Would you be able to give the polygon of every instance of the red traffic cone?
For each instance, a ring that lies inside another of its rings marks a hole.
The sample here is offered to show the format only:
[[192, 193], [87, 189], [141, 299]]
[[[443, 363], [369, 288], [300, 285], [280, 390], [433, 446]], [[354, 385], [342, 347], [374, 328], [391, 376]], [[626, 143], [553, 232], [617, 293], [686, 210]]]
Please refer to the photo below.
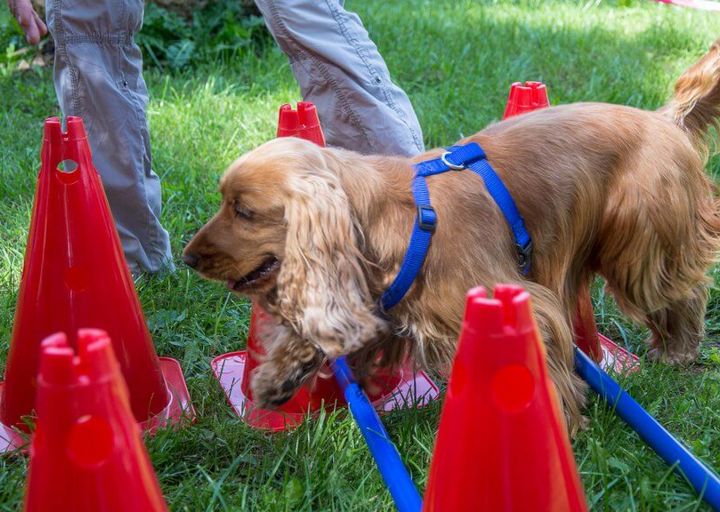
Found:
[[542, 82], [527, 81], [524, 85], [520, 82], [512, 83], [503, 119], [542, 108], [549, 107], [549, 102], [546, 87]]
[[24, 510], [28, 512], [42, 512], [52, 510], [80, 512], [167, 511], [159, 485], [141, 438], [141, 433], [130, 409], [128, 391], [112, 349], [111, 341], [103, 330], [82, 329], [78, 332], [77, 353], [70, 347], [64, 333], [55, 334], [43, 340], [36, 404], [38, 414], [36, 434], [32, 443]]
[[287, 137], [292, 136], [304, 139], [315, 143], [320, 146], [325, 147], [325, 138], [319, 120], [316, 108], [314, 104], [310, 102], [297, 102], [297, 110], [293, 110], [291, 104], [285, 104], [280, 107], [278, 123], [277, 137]]
[[635, 371], [639, 369], [639, 358], [634, 354], [617, 345], [611, 340], [598, 332], [593, 310], [589, 288], [585, 288], [578, 297], [578, 303], [574, 325], [575, 342], [578, 348], [587, 354], [603, 368], [607, 370], [610, 369], [619, 374]]
[[[276, 410], [264, 410], [254, 406], [250, 387], [251, 373], [258, 366], [264, 350], [256, 334], [263, 324], [271, 320], [268, 315], [254, 302], [247, 341], [247, 350], [223, 354], [212, 361], [211, 366], [227, 397], [229, 402], [240, 417], [253, 427], [277, 431], [295, 427], [301, 423], [309, 412], [317, 412], [324, 406], [329, 408], [339, 405], [346, 405], [344, 394], [327, 366], [313, 379], [302, 387], [291, 399]], [[408, 363], [395, 374], [381, 373], [375, 376], [370, 388], [377, 391], [368, 395], [376, 409], [387, 411], [403, 407], [424, 406], [439, 395], [439, 390], [424, 372], [414, 373]], [[296, 111], [288, 104], [280, 106], [277, 137], [293, 136], [305, 139], [324, 147], [325, 141], [315, 106], [309, 102], [298, 102]]]
[[594, 361], [599, 362], [602, 360], [602, 352], [594, 316], [594, 312], [591, 300], [590, 291], [589, 287], [583, 287], [578, 297], [578, 303], [574, 323], [575, 343], [580, 349], [591, 357]]
[[[125, 259], [98, 173], [94, 167], [82, 119], [70, 116], [67, 120], [67, 133], [62, 133], [58, 118], [50, 118], [45, 123], [41, 170], [39, 174], [12, 337], [0, 402], [0, 421], [6, 428], [22, 424], [22, 417], [32, 414], [35, 397], [35, 377], [37, 372], [41, 340], [55, 332], [76, 332], [82, 325], [105, 329], [111, 337], [125, 379], [130, 391], [130, 404], [136, 419], [149, 429], [181, 417], [194, 415], [179, 363], [172, 359], [157, 357]], [[12, 448], [6, 444], [0, 450]]]
[[[265, 351], [257, 337], [258, 331], [264, 323], [270, 321], [267, 315], [256, 303], [253, 307], [247, 342], [247, 350], [228, 353], [217, 357], [211, 363], [212, 369], [236, 414], [252, 427], [273, 431], [279, 431], [293, 428], [299, 425], [308, 414], [320, 411], [323, 407], [328, 408], [347, 405], [342, 390], [327, 367], [302, 387], [291, 399], [276, 410], [262, 409], [254, 405], [250, 385], [252, 371], [259, 365]], [[422, 372], [415, 374], [408, 363], [396, 373], [381, 372], [374, 377], [371, 388], [376, 391], [368, 393], [369, 398], [378, 410], [389, 411], [397, 408], [423, 406], [439, 396], [439, 391], [436, 385]]]
[[468, 293], [464, 321], [442, 414], [424, 501], [424, 511], [456, 511], [465, 510], [557, 512], [587, 511], [587, 507], [561, 411], [546, 367], [545, 351], [532, 314], [529, 294], [519, 286], [497, 285], [494, 299], [487, 299], [484, 288], [474, 288]]

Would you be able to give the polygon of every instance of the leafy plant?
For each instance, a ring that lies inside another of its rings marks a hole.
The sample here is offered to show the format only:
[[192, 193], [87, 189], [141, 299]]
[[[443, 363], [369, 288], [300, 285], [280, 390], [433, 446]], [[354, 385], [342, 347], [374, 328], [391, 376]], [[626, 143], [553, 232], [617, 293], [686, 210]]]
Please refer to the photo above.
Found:
[[236, 56], [254, 43], [263, 43], [262, 18], [249, 15], [240, 3], [224, 0], [210, 3], [193, 14], [193, 19], [189, 21], [155, 4], [151, 3], [146, 6], [143, 27], [136, 40], [145, 53], [148, 64], [162, 68], [181, 69], [193, 64]]
[[[143, 28], [135, 38], [144, 53], [146, 67], [177, 70], [208, 61], [213, 62], [236, 57], [242, 52], [247, 51], [252, 47], [258, 50], [263, 48], [268, 37], [261, 17], [238, 0], [217, 0], [209, 2], [194, 12], [191, 20], [151, 2], [145, 5]], [[22, 61], [31, 62], [40, 52], [49, 56], [52, 52], [52, 42], [48, 37], [37, 47], [28, 45], [20, 27], [8, 10], [0, 10], [0, 76], [9, 76], [16, 71]]]
[[14, 71], [21, 60], [24, 53], [27, 53], [27, 45], [22, 31], [12, 16], [8, 11], [0, 13], [0, 52], [0, 76], [9, 76]]

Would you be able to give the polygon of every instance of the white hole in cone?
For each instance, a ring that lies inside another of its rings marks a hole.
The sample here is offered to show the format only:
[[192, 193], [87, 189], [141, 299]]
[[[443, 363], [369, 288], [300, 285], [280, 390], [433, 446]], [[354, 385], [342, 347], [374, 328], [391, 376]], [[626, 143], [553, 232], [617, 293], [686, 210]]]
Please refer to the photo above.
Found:
[[58, 171], [66, 174], [70, 174], [74, 173], [77, 169], [78, 165], [76, 161], [70, 159], [66, 159], [58, 163], [57, 167], [56, 167]]

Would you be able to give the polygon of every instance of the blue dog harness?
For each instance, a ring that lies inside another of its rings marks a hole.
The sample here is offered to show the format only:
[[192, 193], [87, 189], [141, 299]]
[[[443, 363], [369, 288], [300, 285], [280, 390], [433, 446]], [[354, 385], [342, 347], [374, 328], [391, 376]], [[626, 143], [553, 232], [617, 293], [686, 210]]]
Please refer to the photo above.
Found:
[[437, 224], [437, 215], [431, 204], [426, 181], [426, 177], [450, 171], [459, 171], [469, 169], [477, 174], [483, 179], [489, 194], [494, 200], [505, 217], [513, 233], [518, 254], [518, 262], [521, 272], [525, 275], [529, 274], [531, 264], [532, 242], [521, 216], [512, 197], [502, 181], [488, 162], [484, 151], [477, 143], [473, 142], [462, 146], [452, 146], [438, 158], [414, 164], [415, 174], [412, 187], [417, 210], [416, 222], [411, 235], [410, 242], [399, 272], [392, 284], [382, 295], [381, 303], [384, 310], [388, 310], [397, 304], [408, 291], [425, 261], [431, 240]]

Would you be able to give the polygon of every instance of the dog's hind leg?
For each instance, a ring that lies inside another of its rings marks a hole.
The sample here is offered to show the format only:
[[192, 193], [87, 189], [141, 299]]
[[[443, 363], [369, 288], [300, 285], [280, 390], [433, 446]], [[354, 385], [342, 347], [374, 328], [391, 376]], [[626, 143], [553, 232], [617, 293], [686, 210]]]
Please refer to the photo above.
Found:
[[648, 314], [645, 323], [652, 332], [650, 342], [651, 348], [648, 355], [652, 359], [671, 364], [683, 364], [693, 362], [698, 356], [700, 343], [704, 337], [704, 317], [708, 296], [707, 288], [702, 285], [694, 289], [691, 296], [686, 299], [672, 303], [666, 307]]
[[708, 297], [706, 287], [710, 280], [707, 273], [714, 263], [720, 248], [720, 204], [714, 195], [713, 187], [704, 175], [703, 163], [686, 140], [674, 140], [659, 125], [653, 133], [657, 143], [647, 146], [625, 162], [608, 196], [596, 246], [598, 268], [614, 295], [621, 310], [635, 322], [645, 324], [653, 333], [651, 357], [670, 363], [687, 363], [696, 357], [703, 334], [703, 316]]
[[689, 363], [697, 357], [699, 346], [704, 334], [704, 316], [708, 295], [704, 271], [709, 267], [711, 258], [701, 251], [691, 252], [694, 240], [684, 243], [679, 239], [677, 245], [688, 249], [683, 255], [677, 248], [671, 251], [666, 248], [670, 245], [659, 243], [656, 236], [638, 236], [636, 230], [636, 237], [626, 248], [624, 253], [613, 255], [607, 250], [601, 257], [601, 271], [621, 310], [636, 323], [643, 324], [652, 331], [650, 357], [655, 360], [672, 364]]

